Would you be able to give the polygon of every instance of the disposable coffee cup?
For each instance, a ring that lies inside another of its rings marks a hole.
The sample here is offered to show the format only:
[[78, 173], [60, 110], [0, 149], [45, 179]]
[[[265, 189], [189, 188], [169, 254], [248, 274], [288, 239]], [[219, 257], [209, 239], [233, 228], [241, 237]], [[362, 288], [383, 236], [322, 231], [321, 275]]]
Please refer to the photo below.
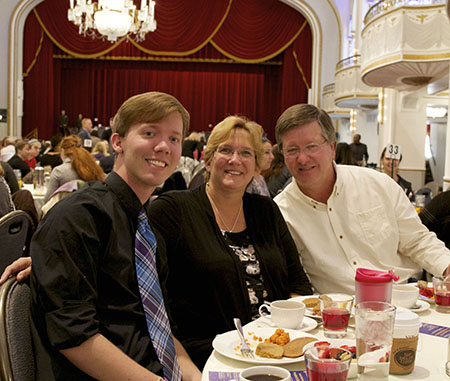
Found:
[[419, 335], [419, 331], [421, 324], [420, 320], [417, 314], [407, 310], [402, 310], [398, 309], [396, 314], [394, 326], [394, 330], [391, 354], [390, 369], [391, 374], [410, 374], [414, 369], [417, 347]]

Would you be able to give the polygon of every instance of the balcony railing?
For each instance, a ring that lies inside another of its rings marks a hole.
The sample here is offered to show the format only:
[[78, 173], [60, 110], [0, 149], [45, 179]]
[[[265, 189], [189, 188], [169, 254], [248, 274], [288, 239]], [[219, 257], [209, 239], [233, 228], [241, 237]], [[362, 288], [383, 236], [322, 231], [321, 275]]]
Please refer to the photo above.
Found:
[[346, 68], [358, 65], [360, 64], [360, 55], [354, 55], [341, 60], [336, 64], [336, 71], [339, 71]]
[[393, 9], [404, 6], [420, 6], [437, 5], [441, 5], [446, 4], [446, 0], [381, 0], [370, 8], [366, 14], [364, 20], [365, 25], [370, 21], [377, 16], [386, 12]]

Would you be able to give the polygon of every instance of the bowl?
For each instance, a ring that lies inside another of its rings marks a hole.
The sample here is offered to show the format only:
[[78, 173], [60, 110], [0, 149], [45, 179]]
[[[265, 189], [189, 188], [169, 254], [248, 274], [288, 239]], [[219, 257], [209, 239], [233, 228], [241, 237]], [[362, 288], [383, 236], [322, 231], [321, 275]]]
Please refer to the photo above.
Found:
[[285, 369], [280, 367], [270, 366], [254, 366], [241, 371], [239, 375], [239, 380], [242, 381], [290, 381], [291, 379], [289, 371]]

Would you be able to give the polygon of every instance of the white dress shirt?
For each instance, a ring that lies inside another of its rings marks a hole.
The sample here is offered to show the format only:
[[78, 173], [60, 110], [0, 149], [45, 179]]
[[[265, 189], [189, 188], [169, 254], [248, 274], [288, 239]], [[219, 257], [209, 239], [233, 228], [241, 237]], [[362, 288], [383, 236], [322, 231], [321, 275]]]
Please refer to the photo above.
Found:
[[400, 282], [406, 282], [408, 278], [421, 276], [422, 268], [435, 275], [441, 275], [450, 263], [450, 252], [440, 240], [422, 224], [414, 208], [401, 188], [388, 176], [375, 170], [355, 166], [335, 165], [336, 181], [332, 192], [326, 204], [318, 202], [303, 194], [294, 180], [275, 199], [285, 219], [296, 244], [305, 270], [310, 278], [312, 285], [319, 293], [339, 292], [354, 293], [354, 278], [357, 267], [382, 270], [392, 269], [400, 278]]

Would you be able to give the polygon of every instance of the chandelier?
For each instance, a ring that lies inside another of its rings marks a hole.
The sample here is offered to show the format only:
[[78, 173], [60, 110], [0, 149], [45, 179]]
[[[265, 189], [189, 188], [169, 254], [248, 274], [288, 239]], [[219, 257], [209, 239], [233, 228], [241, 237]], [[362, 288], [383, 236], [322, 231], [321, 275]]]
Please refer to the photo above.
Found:
[[[156, 31], [156, 21], [154, 17], [155, 4], [155, 0], [141, 0], [141, 7], [138, 11], [132, 0], [98, 0], [98, 2], [92, 2], [92, 0], [70, 0], [70, 7], [68, 10], [68, 20], [72, 22], [79, 27], [79, 34], [93, 38], [97, 37], [102, 38], [106, 37], [108, 41], [116, 42], [118, 37], [122, 37], [126, 35], [135, 34], [135, 41], [141, 41], [145, 39], [145, 33]], [[100, 36], [96, 33], [100, 32]]]

